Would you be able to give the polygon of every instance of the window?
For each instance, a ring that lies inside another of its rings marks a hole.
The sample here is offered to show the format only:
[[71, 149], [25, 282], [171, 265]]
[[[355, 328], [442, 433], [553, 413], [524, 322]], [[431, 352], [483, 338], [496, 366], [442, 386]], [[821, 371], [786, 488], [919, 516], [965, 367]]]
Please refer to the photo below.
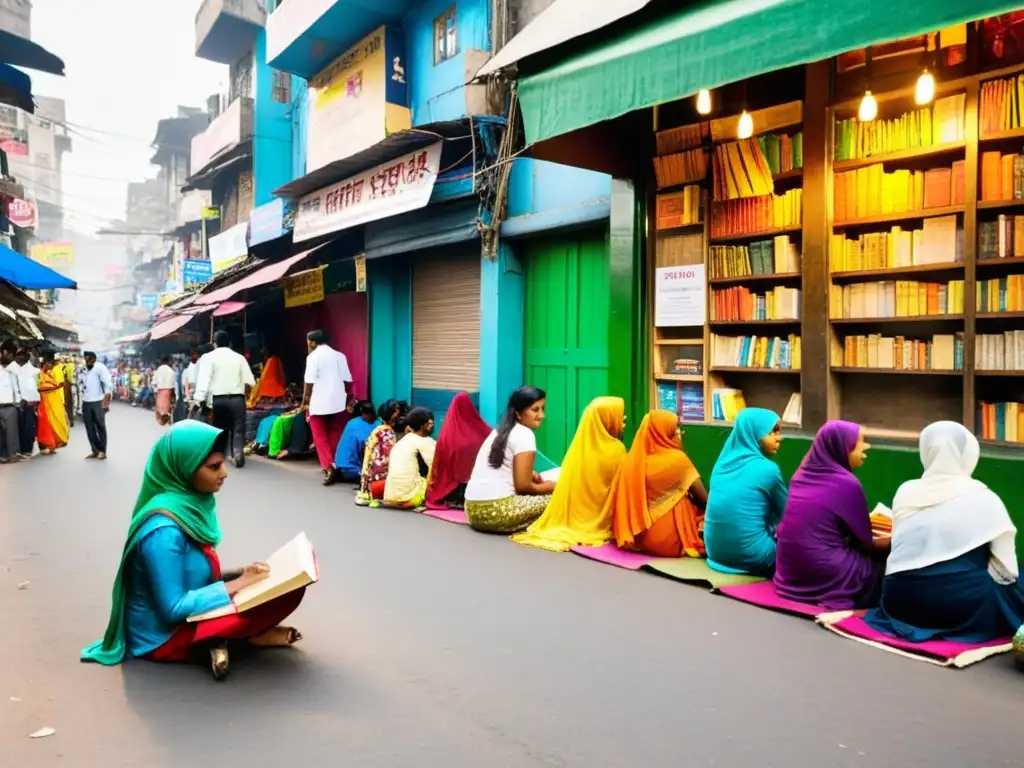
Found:
[[291, 76], [289, 73], [273, 70], [272, 93], [272, 99], [276, 102], [286, 104], [290, 104], [291, 100]]
[[434, 61], [435, 65], [452, 58], [458, 54], [456, 11], [454, 4], [434, 20]]

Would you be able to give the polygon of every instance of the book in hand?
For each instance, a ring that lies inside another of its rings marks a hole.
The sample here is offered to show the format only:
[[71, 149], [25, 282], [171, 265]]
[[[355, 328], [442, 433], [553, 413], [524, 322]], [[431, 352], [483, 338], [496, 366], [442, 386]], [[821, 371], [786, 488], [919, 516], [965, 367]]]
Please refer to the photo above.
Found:
[[319, 572], [315, 554], [311, 543], [305, 533], [301, 533], [269, 557], [266, 561], [270, 569], [267, 577], [242, 589], [234, 595], [230, 604], [222, 607], [188, 617], [187, 622], [196, 622], [243, 612], [316, 582], [319, 578]]
[[550, 481], [557, 482], [560, 476], [561, 467], [554, 467], [539, 473], [542, 481]]

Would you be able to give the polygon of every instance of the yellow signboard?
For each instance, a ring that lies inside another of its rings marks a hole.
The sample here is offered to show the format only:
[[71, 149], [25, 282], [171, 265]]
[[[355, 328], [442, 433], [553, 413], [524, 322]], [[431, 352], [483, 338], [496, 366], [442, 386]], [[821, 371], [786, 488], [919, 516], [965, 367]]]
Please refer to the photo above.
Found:
[[316, 303], [324, 299], [324, 289], [323, 272], [321, 268], [311, 269], [285, 278], [282, 282], [284, 293], [285, 308], [289, 308]]
[[74, 262], [74, 249], [71, 243], [53, 242], [55, 243], [43, 243], [32, 245], [31, 250], [31, 258], [39, 263], [56, 269], [71, 267]]
[[359, 255], [354, 258], [355, 266], [356, 288], [356, 292], [366, 292], [366, 259], [365, 255]]
[[182, 294], [174, 292], [167, 292], [158, 294], [158, 300], [159, 306], [165, 306], [175, 300], [181, 298]]

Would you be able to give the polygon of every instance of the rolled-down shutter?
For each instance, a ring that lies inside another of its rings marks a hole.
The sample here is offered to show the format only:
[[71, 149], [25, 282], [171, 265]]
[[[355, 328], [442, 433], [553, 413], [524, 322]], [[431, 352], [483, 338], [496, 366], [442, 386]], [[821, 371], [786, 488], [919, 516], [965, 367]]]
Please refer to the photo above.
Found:
[[480, 324], [480, 258], [478, 254], [462, 257], [414, 261], [412, 298], [413, 312], [413, 388], [422, 389], [477, 392], [479, 388]]

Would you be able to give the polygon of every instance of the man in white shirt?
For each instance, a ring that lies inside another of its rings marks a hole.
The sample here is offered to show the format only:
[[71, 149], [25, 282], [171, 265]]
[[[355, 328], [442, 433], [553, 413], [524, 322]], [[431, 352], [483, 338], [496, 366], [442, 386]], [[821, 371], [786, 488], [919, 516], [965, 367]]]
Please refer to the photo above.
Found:
[[184, 390], [184, 399], [190, 402], [195, 391], [198, 381], [198, 366], [199, 354], [197, 349], [193, 349], [191, 355], [189, 364], [183, 373], [182, 379]]
[[348, 399], [348, 386], [353, 382], [346, 355], [331, 348], [327, 343], [327, 334], [322, 330], [313, 330], [306, 336], [309, 352], [305, 369], [304, 384], [303, 409], [308, 411], [310, 428], [324, 477], [323, 485], [331, 485], [335, 480], [334, 456], [346, 422]]
[[17, 369], [14, 365], [15, 346], [11, 341], [5, 341], [0, 347], [0, 463], [4, 464], [20, 460], [21, 444], [19, 428], [21, 396]]
[[155, 406], [154, 410], [157, 422], [161, 427], [170, 424], [177, 383], [175, 370], [170, 366], [170, 356], [163, 356], [153, 378], [153, 387], [155, 391]]
[[106, 413], [109, 409], [113, 388], [111, 375], [104, 364], [97, 362], [95, 353], [86, 350], [85, 355], [86, 370], [83, 379], [83, 418], [92, 452], [85, 458], [103, 460], [107, 459], [107, 432], [105, 422]]
[[244, 451], [246, 399], [251, 388], [255, 386], [255, 380], [247, 360], [230, 348], [230, 335], [225, 331], [218, 331], [215, 335], [216, 349], [201, 358], [195, 397], [196, 402], [205, 402], [208, 397], [212, 398], [213, 425], [229, 433], [236, 467], [242, 468], [245, 462]]
[[16, 350], [15, 361], [7, 370], [17, 369], [17, 375], [21, 397], [21, 406], [19, 426], [20, 444], [20, 454], [24, 459], [32, 456], [36, 439], [38, 405], [40, 401], [40, 395], [38, 391], [38, 378], [40, 371], [32, 364], [28, 351], [23, 347]]

